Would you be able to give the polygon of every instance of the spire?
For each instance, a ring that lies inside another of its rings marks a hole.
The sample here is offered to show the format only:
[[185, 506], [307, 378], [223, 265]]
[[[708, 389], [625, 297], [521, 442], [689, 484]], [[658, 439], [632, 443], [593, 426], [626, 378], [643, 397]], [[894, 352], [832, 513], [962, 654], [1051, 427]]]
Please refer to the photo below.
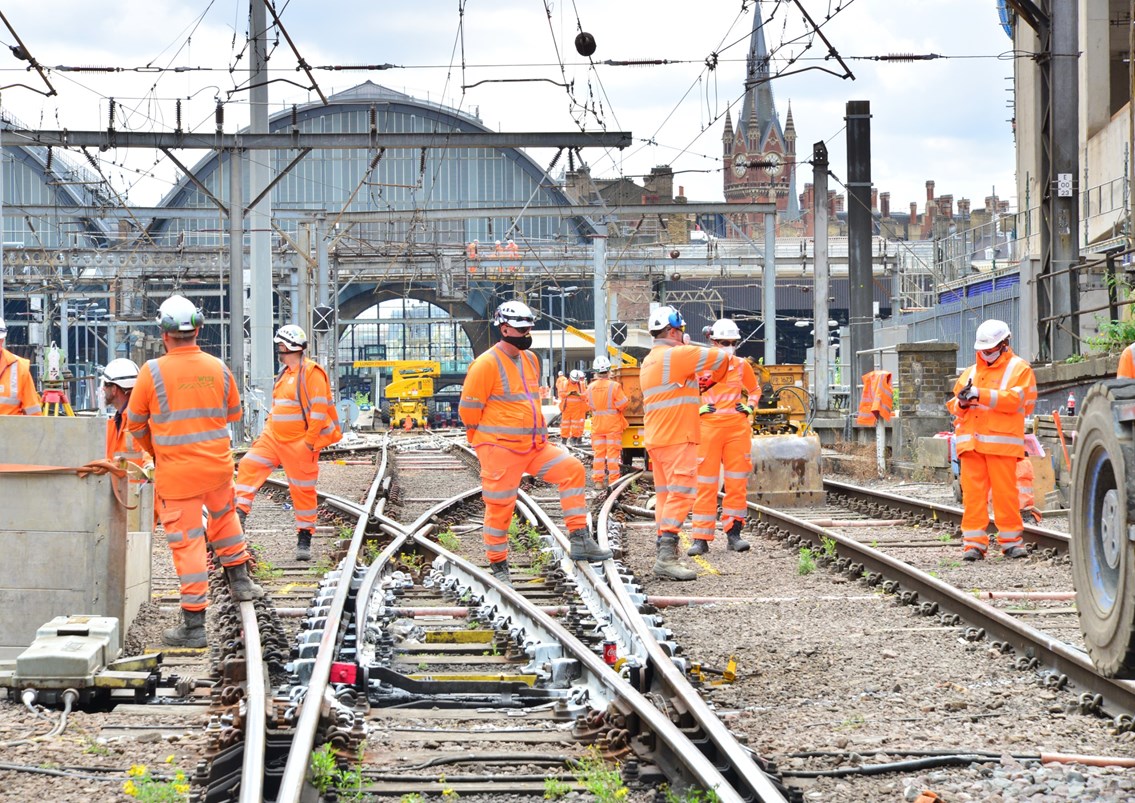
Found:
[[722, 136], [722, 141], [727, 149], [732, 146], [734, 139], [734, 134], [732, 121], [730, 112], [727, 108], [724, 123], [724, 128]]
[[786, 141], [794, 140], [796, 135], [792, 112], [791, 103], [789, 100], [784, 131]]
[[746, 91], [739, 123], [742, 130], [746, 132], [753, 131], [757, 141], [747, 142], [749, 149], [756, 150], [762, 146], [770, 127], [775, 126], [779, 129], [775, 111], [775, 107], [770, 79], [770, 60], [764, 36], [761, 4], [758, 0], [754, 7], [754, 19], [747, 62]]

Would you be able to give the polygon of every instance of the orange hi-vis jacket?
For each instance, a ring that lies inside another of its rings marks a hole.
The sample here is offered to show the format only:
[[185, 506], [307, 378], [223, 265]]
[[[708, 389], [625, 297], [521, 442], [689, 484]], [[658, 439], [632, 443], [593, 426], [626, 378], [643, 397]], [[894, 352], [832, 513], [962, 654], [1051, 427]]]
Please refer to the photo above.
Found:
[[859, 406], [856, 424], [864, 426], [874, 426], [879, 418], [885, 421], [891, 420], [893, 413], [893, 399], [892, 376], [891, 372], [880, 370], [875, 370], [862, 375], [863, 393]]
[[6, 349], [0, 349], [0, 415], [43, 415], [43, 410], [41, 401], [30, 372], [30, 360], [19, 357]]
[[238, 387], [227, 366], [195, 345], [173, 347], [165, 356], [149, 361], [141, 368], [128, 405], [127, 426], [141, 447], [155, 456], [155, 494], [165, 499], [186, 499], [216, 489], [233, 480], [233, 461], [227, 424], [241, 419], [241, 405]]
[[459, 410], [460, 417], [467, 429], [468, 440], [474, 447], [484, 444], [492, 444], [522, 455], [547, 443], [547, 427], [543, 416], [539, 394], [540, 365], [536, 355], [528, 351], [521, 351], [499, 341], [470, 365], [463, 387]]
[[748, 395], [749, 405], [754, 405], [760, 397], [758, 383], [751, 365], [745, 360], [734, 356], [727, 359], [728, 370], [724, 378], [710, 385], [701, 395], [701, 404], [713, 404], [715, 412], [702, 415], [700, 419], [700, 425], [718, 425], [724, 423], [732, 423], [734, 418], [746, 415], [735, 408], [743, 401], [742, 392]]
[[585, 396], [587, 388], [585, 383], [569, 380], [565, 386], [559, 402], [561, 413], [566, 412], [570, 409], [575, 414], [582, 417], [586, 415], [587, 405]]
[[569, 380], [566, 376], [559, 376], [555, 382], [555, 387], [557, 399], [560, 399], [564, 396]]
[[[1037, 389], [1034, 372], [1029, 363], [1008, 349], [990, 366], [979, 356], [976, 363], [963, 372], [954, 385], [954, 396], [946, 404], [948, 410], [956, 417], [955, 434], [956, 451], [960, 455], [971, 450], [979, 453], [1017, 457], [1025, 456], [1024, 430], [1026, 417], [1032, 413], [1036, 403]], [[956, 395], [971, 379], [979, 395], [968, 408], [962, 408]]]
[[338, 412], [331, 403], [330, 383], [326, 371], [317, 363], [305, 357], [296, 368], [285, 367], [278, 375], [273, 390], [273, 406], [266, 426], [280, 442], [290, 442], [302, 438], [314, 450], [319, 450], [340, 440], [342, 436], [338, 423]]
[[596, 378], [588, 387], [585, 396], [592, 415], [592, 433], [621, 433], [626, 429], [627, 423], [622, 413], [629, 400], [619, 383], [606, 377]]
[[653, 348], [642, 364], [639, 379], [643, 394], [645, 442], [647, 449], [684, 443], [698, 443], [700, 427], [699, 418], [700, 397], [697, 375], [708, 370], [713, 381], [721, 381], [727, 375], [729, 368], [729, 354], [719, 349], [688, 345], [676, 345], [667, 340], [655, 339]]
[[1121, 355], [1117, 373], [1117, 378], [1135, 378], [1135, 342], [1125, 348]]
[[119, 411], [112, 417], [107, 420], [106, 439], [106, 457], [111, 460], [122, 459], [141, 467], [148, 463], [151, 457], [137, 444], [137, 440], [129, 431], [126, 425], [126, 411]]

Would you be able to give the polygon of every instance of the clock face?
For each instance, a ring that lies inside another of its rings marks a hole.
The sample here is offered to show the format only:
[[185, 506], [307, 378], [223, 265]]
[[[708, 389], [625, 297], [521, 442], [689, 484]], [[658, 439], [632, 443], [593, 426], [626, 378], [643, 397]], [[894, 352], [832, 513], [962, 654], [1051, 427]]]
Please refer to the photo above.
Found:
[[763, 155], [762, 159], [765, 171], [768, 175], [774, 177], [780, 174], [783, 169], [783, 161], [780, 155], [774, 152], [770, 152]]
[[735, 176], [739, 178], [744, 176], [747, 172], [749, 161], [747, 155], [743, 154], [738, 154], [735, 158], [733, 164], [733, 172]]

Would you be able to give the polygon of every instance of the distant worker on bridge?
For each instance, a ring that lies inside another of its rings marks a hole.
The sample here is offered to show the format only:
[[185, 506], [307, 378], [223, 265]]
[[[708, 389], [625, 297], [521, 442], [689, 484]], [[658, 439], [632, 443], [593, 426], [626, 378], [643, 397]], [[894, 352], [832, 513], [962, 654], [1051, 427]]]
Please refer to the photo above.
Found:
[[19, 357], [4, 347], [7, 334], [7, 328], [4, 320], [0, 317], [0, 415], [19, 415], [38, 416], [43, 414], [42, 403], [31, 375], [29, 360]]
[[550, 444], [539, 398], [539, 358], [530, 351], [534, 312], [521, 301], [507, 301], [495, 311], [494, 324], [499, 326], [502, 340], [473, 361], [465, 378], [459, 412], [479, 459], [485, 509], [483, 536], [491, 571], [498, 579], [509, 583], [508, 534], [522, 475], [526, 473], [559, 487], [561, 505], [570, 539], [572, 560], [596, 561], [611, 558], [611, 552], [600, 549], [588, 532], [585, 493], [585, 471], [580, 461], [562, 448]]
[[1122, 353], [1120, 359], [1117, 374], [1117, 378], [1135, 378], [1135, 342], [1125, 348]]
[[959, 460], [964, 512], [962, 522], [963, 560], [976, 561], [984, 558], [989, 545], [986, 529], [989, 522], [987, 500], [991, 491], [998, 543], [1004, 556], [1015, 559], [1028, 556], [1022, 538], [1023, 523], [1018, 496], [1017, 463], [1025, 454], [1025, 418], [1033, 413], [1037, 396], [1035, 375], [1028, 362], [1013, 353], [1009, 345], [1011, 334], [1008, 324], [998, 320], [987, 320], [978, 327], [975, 340], [976, 362], [964, 371], [955, 383], [953, 396], [947, 403], [947, 409], [956, 416], [955, 439]]
[[593, 367], [596, 377], [587, 388], [586, 400], [592, 416], [592, 428], [591, 437], [593, 453], [592, 480], [596, 487], [608, 488], [619, 480], [621, 465], [622, 438], [628, 423], [622, 412], [629, 401], [620, 384], [610, 378], [611, 362], [607, 356], [599, 356], [594, 360]]
[[723, 381], [729, 372], [729, 354], [719, 349], [689, 345], [684, 320], [677, 309], [663, 305], [651, 312], [647, 327], [655, 341], [653, 347], [643, 363], [640, 374], [644, 406], [644, 438], [654, 476], [656, 495], [655, 515], [658, 533], [657, 554], [653, 574], [669, 579], [685, 581], [696, 579], [696, 572], [680, 564], [678, 554], [679, 533], [693, 506], [697, 483], [700, 399], [697, 376], [708, 370], [712, 382]]
[[265, 428], [239, 463], [236, 484], [236, 504], [242, 527], [256, 493], [272, 471], [282, 466], [286, 476], [297, 528], [296, 560], [311, 560], [311, 543], [315, 528], [318, 503], [316, 489], [319, 471], [319, 454], [322, 449], [339, 441], [342, 437], [336, 409], [332, 403], [329, 378], [323, 367], [304, 355], [309, 341], [303, 329], [294, 324], [280, 327], [274, 338], [278, 356], [283, 366], [273, 387], [273, 405]]
[[560, 429], [561, 440], [564, 445], [582, 445], [582, 440], [588, 407], [585, 396], [587, 388], [584, 372], [577, 369], [571, 371], [570, 375], [559, 404], [561, 412]]
[[741, 338], [740, 330], [733, 320], [721, 318], [709, 330], [710, 343], [729, 354], [725, 379], [713, 382], [708, 371], [698, 376], [701, 391], [700, 424], [700, 442], [698, 448], [697, 494], [693, 509], [692, 526], [693, 544], [686, 553], [691, 556], [706, 554], [717, 525], [719, 476], [723, 471], [725, 496], [721, 508], [721, 527], [727, 538], [727, 549], [736, 552], [748, 551], [751, 545], [740, 536], [746, 520], [748, 480], [752, 472], [752, 413], [760, 394], [756, 376], [748, 361], [734, 355]]
[[[206, 646], [205, 613], [208, 602], [207, 540], [225, 571], [234, 600], [249, 601], [262, 597], [265, 591], [248, 576], [249, 554], [235, 509], [232, 454], [227, 424], [241, 420], [241, 401], [236, 383], [226, 364], [201, 350], [196, 341], [204, 316], [189, 299], [175, 294], [160, 305], [158, 319], [166, 355], [148, 362], [140, 369], [127, 410], [127, 426], [143, 450], [155, 455], [155, 494], [158, 499], [158, 517], [164, 529], [179, 579], [182, 625], [163, 631], [162, 640], [168, 646], [199, 647]], [[201, 520], [203, 507], [208, 521]]]

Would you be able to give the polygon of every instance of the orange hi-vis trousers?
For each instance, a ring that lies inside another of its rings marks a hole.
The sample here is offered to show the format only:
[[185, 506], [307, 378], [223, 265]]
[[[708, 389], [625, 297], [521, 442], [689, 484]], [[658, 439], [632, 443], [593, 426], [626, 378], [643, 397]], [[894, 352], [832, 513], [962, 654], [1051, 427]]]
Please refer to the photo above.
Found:
[[751, 431], [748, 417], [739, 413], [735, 415], [703, 416], [698, 449], [697, 489], [693, 510], [691, 534], [693, 538], [713, 541], [716, 523], [717, 497], [721, 471], [724, 467], [724, 500], [722, 504], [722, 529], [726, 531], [735, 520], [745, 521], [747, 510], [747, 492], [748, 480], [752, 472]]
[[[180, 584], [180, 607], [189, 611], [203, 611], [208, 605], [208, 574], [206, 554], [206, 539], [223, 567], [231, 567], [247, 562], [250, 558], [243, 533], [235, 511], [233, 484], [230, 480], [220, 487], [186, 499], [160, 499], [158, 516], [164, 529]], [[202, 519], [202, 507], [207, 511], [207, 522]]]
[[586, 473], [581, 462], [564, 449], [546, 442], [534, 450], [521, 454], [493, 444], [483, 443], [476, 447], [479, 460], [483, 502], [485, 506], [483, 536], [488, 561], [493, 564], [508, 558], [508, 533], [522, 476], [526, 473], [558, 487], [565, 524], [569, 532], [587, 527], [585, 489]]
[[592, 434], [592, 445], [593, 453], [592, 476], [593, 482], [597, 485], [602, 485], [605, 481], [612, 485], [620, 478], [623, 429], [604, 432], [598, 432], [593, 429]]
[[1014, 456], [985, 454], [967, 450], [960, 455], [960, 474], [964, 511], [962, 519], [963, 549], [975, 548], [984, 554], [988, 550], [989, 540], [986, 530], [989, 520], [987, 500], [992, 489], [994, 519], [998, 532], [998, 543], [1002, 551], [1022, 544], [1023, 521], [1020, 512], [1016, 473], [1018, 458]]
[[562, 439], [575, 438], [582, 438], [584, 431], [584, 426], [587, 410], [587, 404], [583, 397], [572, 396], [565, 400], [561, 416], [560, 433]]
[[687, 442], [650, 448], [648, 451], [654, 477], [656, 497], [655, 518], [659, 536], [667, 535], [674, 536], [680, 531], [694, 504], [697, 481], [697, 444]]
[[290, 441], [280, 441], [268, 427], [259, 437], [239, 463], [236, 482], [236, 507], [246, 513], [250, 511], [256, 493], [273, 470], [282, 466], [285, 472], [293, 505], [295, 520], [297, 529], [315, 529], [318, 503], [316, 489], [319, 470], [318, 452], [309, 450], [303, 438]]

